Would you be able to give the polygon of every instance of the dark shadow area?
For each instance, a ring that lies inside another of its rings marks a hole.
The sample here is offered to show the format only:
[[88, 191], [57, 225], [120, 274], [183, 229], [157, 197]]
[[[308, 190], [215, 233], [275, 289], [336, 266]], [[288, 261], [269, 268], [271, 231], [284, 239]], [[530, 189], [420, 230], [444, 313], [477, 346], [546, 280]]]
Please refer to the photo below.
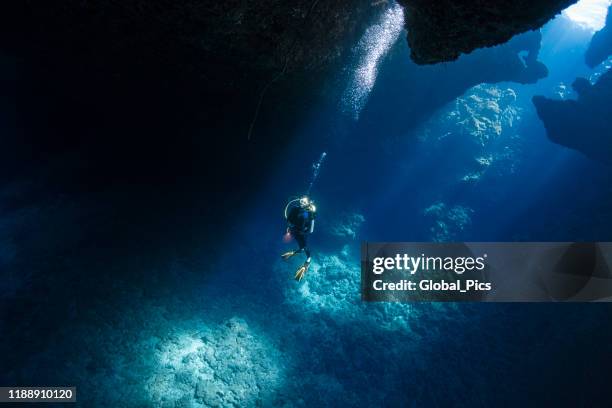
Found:
[[[54, 382], [34, 367], [45, 363], [31, 352], [55, 347], [65, 353], [76, 340], [57, 336], [103, 316], [113, 314], [127, 296], [150, 298], [180, 291], [210, 274], [210, 262], [217, 258], [236, 214], [255, 196], [273, 171], [276, 158], [283, 155], [301, 119], [325, 97], [325, 81], [371, 16], [379, 11], [366, 2], [324, 4], [308, 1], [293, 4], [235, 2], [210, 4], [189, 1], [163, 5], [140, 1], [84, 3], [72, 0], [61, 5], [41, 2], [7, 4], [3, 6], [0, 70], [3, 137], [0, 146], [0, 264], [4, 284], [0, 288], [0, 366], [16, 370], [3, 372], [1, 384]], [[175, 260], [185, 266], [178, 272], [170, 266]]]
[[538, 114], [543, 121], [549, 138], [554, 142], [579, 151], [589, 157], [607, 164], [612, 164], [612, 132], [609, 119], [612, 114], [612, 105], [610, 101], [612, 97], [612, 71], [608, 71], [602, 75], [594, 85], [584, 78], [578, 78], [571, 86], [578, 95], [578, 99], [565, 101], [553, 100], [540, 96], [536, 96], [532, 99]]

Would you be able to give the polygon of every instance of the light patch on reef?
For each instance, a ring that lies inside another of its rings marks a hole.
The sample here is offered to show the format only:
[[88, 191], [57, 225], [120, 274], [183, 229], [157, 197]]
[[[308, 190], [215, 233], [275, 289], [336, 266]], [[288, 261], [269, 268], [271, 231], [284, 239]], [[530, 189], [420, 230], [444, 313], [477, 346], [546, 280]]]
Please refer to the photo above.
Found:
[[173, 334], [157, 347], [156, 357], [158, 369], [149, 380], [147, 386], [153, 402], [158, 406], [186, 406], [197, 407], [220, 406], [256, 406], [269, 404], [273, 391], [279, 388], [282, 370], [278, 363], [282, 360], [278, 351], [264, 338], [249, 327], [245, 320], [238, 318], [232, 318], [224, 324], [214, 328], [201, 324], [197, 325], [194, 330]]
[[360, 293], [360, 270], [359, 255], [355, 250], [345, 246], [339, 253], [318, 253], [314, 256], [310, 269], [303, 280], [298, 284], [287, 279], [287, 263], [279, 262], [276, 269], [279, 277], [285, 287], [285, 302], [291, 310], [304, 318], [320, 316], [322, 314], [330, 316], [337, 324], [349, 324], [359, 327], [365, 325], [392, 332], [409, 332], [411, 327], [420, 316], [419, 311], [414, 310], [412, 305], [404, 303], [385, 302], [381, 303], [365, 303], [361, 301]]
[[382, 59], [397, 40], [403, 28], [404, 20], [403, 8], [397, 4], [393, 4], [382, 16], [380, 22], [368, 28], [356, 47], [355, 53], [358, 57], [358, 62], [342, 98], [342, 103], [344, 111], [353, 115], [356, 120], [365, 105], [376, 81], [379, 66]]
[[447, 114], [446, 121], [456, 125], [455, 132], [466, 133], [476, 139], [481, 147], [500, 136], [505, 129], [514, 127], [515, 121], [520, 119], [520, 110], [516, 108], [515, 104], [517, 96], [513, 89], [503, 89], [493, 86], [486, 86], [482, 85], [474, 88], [472, 92], [463, 97], [457, 98], [455, 108]]
[[579, 26], [594, 32], [604, 28], [608, 8], [612, 2], [611, 0], [582, 0], [563, 10], [563, 15], [568, 18]]

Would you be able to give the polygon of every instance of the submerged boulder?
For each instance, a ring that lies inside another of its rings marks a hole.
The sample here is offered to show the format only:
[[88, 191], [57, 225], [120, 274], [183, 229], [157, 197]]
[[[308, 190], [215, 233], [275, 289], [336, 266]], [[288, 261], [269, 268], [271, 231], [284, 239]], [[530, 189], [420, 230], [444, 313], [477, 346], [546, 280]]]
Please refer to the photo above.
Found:
[[553, 100], [540, 96], [534, 96], [533, 101], [538, 115], [543, 122], [549, 138], [554, 142], [578, 151], [591, 158], [612, 165], [612, 130], [610, 126], [610, 118], [612, 114], [612, 70], [601, 75], [598, 81], [594, 84], [583, 78], [579, 78], [571, 85], [578, 96], [577, 100]]
[[[599, 73], [610, 66], [604, 64], [602, 69], [594, 73], [590, 80], [583, 78], [577, 78], [572, 85], [572, 89], [577, 96], [577, 100], [555, 100], [540, 96], [534, 96], [533, 101], [538, 115], [543, 122], [549, 138], [556, 143], [578, 151], [591, 158], [607, 164], [612, 164], [612, 133], [609, 119], [612, 114], [612, 71]], [[587, 65], [593, 68], [604, 62], [612, 53], [612, 5], [608, 10], [606, 26], [594, 35], [584, 57]], [[590, 82], [595, 78], [599, 79], [594, 83]], [[567, 91], [559, 95], [563, 98]]]

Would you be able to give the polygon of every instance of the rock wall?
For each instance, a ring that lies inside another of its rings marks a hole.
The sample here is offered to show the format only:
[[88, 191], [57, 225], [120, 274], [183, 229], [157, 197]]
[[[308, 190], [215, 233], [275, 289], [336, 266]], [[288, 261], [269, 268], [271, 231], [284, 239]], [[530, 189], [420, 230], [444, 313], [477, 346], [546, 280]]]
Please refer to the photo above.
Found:
[[612, 115], [612, 105], [610, 101], [612, 97], [612, 71], [608, 71], [600, 77], [598, 81], [593, 85], [587, 80], [579, 77], [571, 86], [578, 95], [578, 100], [552, 100], [539, 95], [532, 98], [538, 114], [543, 121], [549, 138], [554, 142], [579, 151], [589, 157], [608, 164], [612, 164], [612, 150], [610, 122]]
[[134, 74], [145, 75], [162, 70], [173, 75], [188, 73], [203, 80], [205, 85], [220, 87], [243, 86], [279, 72], [321, 69], [342, 55], [353, 35], [358, 35], [371, 14], [380, 8], [365, 0], [355, 0], [347, 2], [322, 2], [318, 0], [300, 0], [289, 2], [274, 0], [233, 0], [221, 2], [203, 2], [195, 0], [182, 0], [174, 2], [152, 2], [139, 0], [86, 2], [69, 0], [61, 4], [42, 1], [24, 2], [9, 6], [12, 10], [4, 10], [3, 30], [7, 36], [0, 42], [1, 48], [22, 57], [48, 64], [70, 61], [78, 66], [106, 76]]
[[[599, 76], [598, 80], [593, 84], [585, 78], [577, 78], [571, 86], [578, 96], [577, 100], [554, 100], [541, 96], [534, 96], [533, 101], [538, 115], [544, 123], [549, 138], [554, 142], [576, 150], [591, 158], [607, 164], [612, 164], [612, 132], [609, 119], [612, 115], [612, 71], [608, 70], [602, 74], [595, 73], [593, 77]], [[592, 68], [605, 61], [612, 53], [612, 5], [608, 10], [606, 26], [594, 35], [585, 56], [585, 62]]]
[[589, 67], [593, 68], [605, 60], [608, 56], [612, 54], [612, 5], [608, 10], [608, 12], [605, 27], [596, 33], [594, 35], [585, 56], [585, 61]]

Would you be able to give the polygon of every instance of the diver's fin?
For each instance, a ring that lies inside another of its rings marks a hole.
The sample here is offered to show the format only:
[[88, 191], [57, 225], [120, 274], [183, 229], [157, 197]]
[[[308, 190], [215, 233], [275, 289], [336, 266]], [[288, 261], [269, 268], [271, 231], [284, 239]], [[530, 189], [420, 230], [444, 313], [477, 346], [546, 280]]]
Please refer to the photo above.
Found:
[[306, 267], [305, 266], [301, 266], [297, 271], [295, 275], [295, 281], [296, 279], [299, 283], [303, 277], [305, 273], [306, 269]]
[[296, 251], [290, 251], [281, 255], [282, 259], [284, 260], [288, 260], [288, 259], [296, 254]]
[[301, 281], [304, 275], [307, 271], [309, 267], [310, 263], [309, 262], [305, 262], [296, 272], [295, 276], [295, 280], [299, 281], [297, 282]]

